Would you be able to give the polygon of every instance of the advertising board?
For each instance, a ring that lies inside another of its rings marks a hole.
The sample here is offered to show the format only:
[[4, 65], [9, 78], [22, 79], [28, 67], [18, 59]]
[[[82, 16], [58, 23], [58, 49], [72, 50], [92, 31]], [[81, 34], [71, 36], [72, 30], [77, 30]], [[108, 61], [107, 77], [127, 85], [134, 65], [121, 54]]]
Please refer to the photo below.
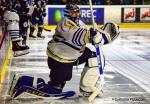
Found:
[[[48, 25], [55, 25], [60, 22], [63, 17], [64, 13], [63, 12], [64, 8], [60, 7], [56, 8], [52, 7], [49, 7], [48, 10]], [[84, 23], [85, 21], [85, 24], [91, 25], [92, 23], [91, 15], [90, 10], [90, 8], [84, 7], [82, 7], [80, 13], [81, 11], [81, 19]], [[104, 22], [104, 8], [95, 8], [93, 9], [94, 11], [94, 17], [97, 24], [103, 24]]]
[[146, 7], [144, 7], [140, 9], [140, 22], [150, 22], [150, 8]]
[[125, 23], [130, 22], [128, 23], [132, 22], [136, 22], [136, 14], [137, 12], [136, 11], [137, 9], [133, 7], [124, 7], [126, 8], [122, 8], [122, 22], [127, 22]]

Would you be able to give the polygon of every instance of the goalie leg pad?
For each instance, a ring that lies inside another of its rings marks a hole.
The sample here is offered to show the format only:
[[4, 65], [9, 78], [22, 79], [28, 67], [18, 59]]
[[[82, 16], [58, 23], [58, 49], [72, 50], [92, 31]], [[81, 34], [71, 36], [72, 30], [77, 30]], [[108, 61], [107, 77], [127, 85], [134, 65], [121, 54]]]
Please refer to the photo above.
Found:
[[95, 58], [90, 58], [88, 62], [89, 64], [90, 65], [84, 68], [82, 73], [81, 74], [80, 85], [80, 89], [85, 92], [92, 92], [95, 90], [91, 88], [95, 88], [95, 87], [100, 89], [98, 85], [97, 87], [97, 83], [99, 83], [100, 79], [99, 81], [100, 76], [99, 71], [97, 60], [96, 56]]
[[96, 84], [98, 80], [100, 75], [99, 76], [99, 71], [98, 67], [88, 68], [87, 66], [82, 73], [81, 76], [80, 84], [80, 88], [84, 91], [88, 92], [92, 92], [91, 87], [94, 86], [96, 85], [94, 84]]
[[36, 88], [39, 90], [44, 91], [45, 83], [45, 81], [41, 78], [37, 78], [29, 76], [19, 76], [21, 77], [17, 76], [14, 76], [13, 80], [11, 85], [9, 94], [12, 96], [14, 93], [15, 92], [21, 87], [24, 86], [28, 86]]
[[[26, 92], [26, 90], [31, 89], [31, 90], [34, 89], [32, 90], [36, 89], [37, 91], [38, 92], [34, 94], [37, 95], [39, 91], [40, 92], [50, 94], [59, 94], [63, 91], [61, 89], [60, 93], [58, 90], [55, 90], [58, 89], [59, 85], [57, 88], [54, 87], [56, 86], [51, 86], [47, 84], [45, 84], [45, 81], [41, 78], [34, 77], [28, 76], [20, 76], [22, 77], [13, 78], [13, 82], [10, 89], [10, 93], [9, 94], [13, 97], [19, 96], [21, 94]], [[30, 91], [33, 93], [36, 91]]]
[[24, 76], [14, 75], [14, 77], [11, 84], [9, 94], [12, 96], [16, 90], [17, 90], [22, 86], [24, 85], [31, 86], [33, 85], [33, 79], [35, 78], [28, 76]]
[[[88, 62], [89, 67], [98, 67], [98, 64], [97, 57], [92, 57], [94, 58], [90, 58], [89, 57]], [[100, 58], [101, 62], [101, 63], [104, 70], [105, 62], [105, 58], [103, 54], [103, 52], [104, 51], [100, 50], [101, 55], [100, 53], [101, 60]]]

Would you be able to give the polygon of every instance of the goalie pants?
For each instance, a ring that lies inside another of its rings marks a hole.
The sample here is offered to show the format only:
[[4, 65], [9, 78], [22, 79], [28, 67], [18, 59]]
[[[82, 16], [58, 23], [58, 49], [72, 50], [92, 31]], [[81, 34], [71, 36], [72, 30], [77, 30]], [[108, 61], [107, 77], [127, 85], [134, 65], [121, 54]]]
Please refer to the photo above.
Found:
[[88, 59], [92, 57], [96, 57], [96, 53], [91, 51], [90, 49], [86, 47], [84, 53], [80, 56], [76, 62], [69, 63], [65, 63], [59, 62], [50, 57], [48, 57], [48, 65], [50, 69], [50, 75], [49, 75], [51, 82], [52, 82], [56, 84], [61, 84], [67, 81], [71, 80], [72, 76], [72, 70], [74, 65], [81, 64], [85, 62], [87, 63], [85, 64], [87, 67], [88, 63]]

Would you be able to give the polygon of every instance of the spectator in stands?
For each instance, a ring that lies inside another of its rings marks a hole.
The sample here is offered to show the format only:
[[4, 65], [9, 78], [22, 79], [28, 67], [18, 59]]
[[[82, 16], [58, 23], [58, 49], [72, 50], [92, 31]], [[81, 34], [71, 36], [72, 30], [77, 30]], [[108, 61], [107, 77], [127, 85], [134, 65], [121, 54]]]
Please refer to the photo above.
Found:
[[149, 5], [150, 4], [150, 0], [143, 0], [143, 5]]
[[89, 0], [80, 0], [79, 5], [88, 5], [89, 4]]
[[142, 5], [142, 0], [133, 0], [133, 4], [136, 5]]
[[65, 5], [67, 0], [48, 0], [48, 4], [57, 5]]
[[2, 20], [3, 19], [4, 9], [5, 2], [2, 0], [0, 2], [0, 20]]
[[[47, 4], [58, 5], [66, 5], [67, 1], [71, 1], [69, 0], [48, 0]], [[89, 1], [87, 0], [75, 0], [76, 4], [81, 5], [88, 5], [89, 3]], [[97, 1], [98, 1], [99, 0], [97, 0]]]
[[[74, 2], [78, 5], [88, 5], [89, 4], [89, 0], [72, 0]], [[66, 0], [69, 2], [70, 0]], [[67, 3], [67, 2], [66, 1], [66, 3]]]
[[102, 0], [94, 0], [92, 1], [93, 5], [101, 5], [102, 4]]
[[112, 0], [112, 4], [115, 5], [121, 5], [123, 2], [123, 0]]
[[123, 4], [126, 5], [133, 5], [133, 0], [123, 0]]
[[113, 4], [112, 0], [106, 0], [104, 3], [104, 5], [112, 5]]
[[120, 0], [120, 5], [124, 5], [124, 0]]

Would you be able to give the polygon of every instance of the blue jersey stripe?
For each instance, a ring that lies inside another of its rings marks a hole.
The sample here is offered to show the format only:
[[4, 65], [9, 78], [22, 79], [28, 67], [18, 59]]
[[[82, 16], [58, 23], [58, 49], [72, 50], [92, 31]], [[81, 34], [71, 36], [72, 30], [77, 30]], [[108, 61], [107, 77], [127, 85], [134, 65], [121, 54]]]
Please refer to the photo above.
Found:
[[82, 32], [80, 32], [80, 35], [78, 39], [79, 46], [82, 46], [82, 42], [84, 41], [82, 37], [81, 39], [81, 37], [83, 34], [85, 30], [86, 29], [82, 29]]
[[75, 41], [76, 36], [80, 30], [80, 27], [74, 34], [72, 39], [72, 43], [76, 44]]
[[78, 38], [81, 36], [79, 35], [83, 35], [80, 33], [84, 30], [83, 29], [79, 29], [81, 30], [77, 33], [79, 34], [76, 34], [75, 40], [75, 44], [79, 46], [80, 46], [80, 44], [79, 42], [78, 44], [79, 40]]

